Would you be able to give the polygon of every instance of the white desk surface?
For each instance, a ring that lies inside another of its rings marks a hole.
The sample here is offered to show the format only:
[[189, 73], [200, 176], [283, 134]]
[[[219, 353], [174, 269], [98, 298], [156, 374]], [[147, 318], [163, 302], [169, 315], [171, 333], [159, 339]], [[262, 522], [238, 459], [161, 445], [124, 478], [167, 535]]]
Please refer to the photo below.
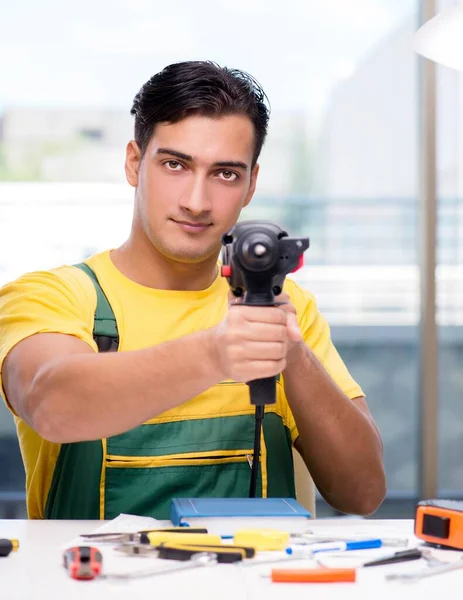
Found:
[[[82, 598], [89, 600], [113, 599], [133, 597], [171, 600], [237, 600], [318, 599], [367, 600], [389, 598], [400, 599], [439, 600], [439, 594], [452, 598], [460, 598], [463, 585], [463, 569], [411, 583], [389, 582], [385, 580], [385, 573], [425, 568], [424, 560], [372, 568], [358, 569], [356, 583], [304, 584], [286, 583], [272, 583], [270, 579], [261, 577], [263, 573], [269, 573], [271, 565], [248, 567], [237, 565], [218, 565], [124, 582], [107, 580], [76, 581], [71, 579], [62, 565], [62, 549], [80, 534], [94, 531], [103, 522], [93, 521], [48, 521], [0, 520], [0, 538], [18, 538], [21, 545], [18, 551], [0, 559], [0, 598], [5, 600], [42, 599], [52, 600]], [[315, 531], [324, 531], [339, 528], [340, 533], [366, 533], [372, 536], [409, 537], [412, 544], [418, 543], [413, 536], [413, 522], [406, 520], [388, 521], [341, 518], [310, 521], [310, 528]], [[314, 563], [301, 561], [296, 563], [282, 563], [273, 565], [280, 568], [310, 567]], [[140, 560], [140, 568], [145, 568], [158, 559], [137, 557], [123, 560]], [[383, 554], [393, 553], [397, 548], [384, 548], [373, 552]], [[370, 558], [372, 551], [361, 551]], [[337, 566], [348, 566], [341, 560]]]

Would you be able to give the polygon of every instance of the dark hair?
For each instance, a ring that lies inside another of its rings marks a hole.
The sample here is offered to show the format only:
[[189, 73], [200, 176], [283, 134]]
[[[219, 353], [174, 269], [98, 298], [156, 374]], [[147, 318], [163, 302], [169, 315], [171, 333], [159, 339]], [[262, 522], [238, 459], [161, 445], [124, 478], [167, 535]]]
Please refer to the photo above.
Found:
[[255, 145], [253, 164], [257, 161], [266, 137], [269, 115], [268, 100], [262, 88], [252, 76], [239, 70], [222, 67], [211, 61], [189, 61], [172, 64], [166, 67], [144, 84], [134, 99], [131, 114], [135, 116], [134, 132], [136, 141], [143, 155], [158, 123], [176, 123], [191, 115], [200, 115], [214, 118], [234, 114], [241, 114], [249, 117], [255, 127]]

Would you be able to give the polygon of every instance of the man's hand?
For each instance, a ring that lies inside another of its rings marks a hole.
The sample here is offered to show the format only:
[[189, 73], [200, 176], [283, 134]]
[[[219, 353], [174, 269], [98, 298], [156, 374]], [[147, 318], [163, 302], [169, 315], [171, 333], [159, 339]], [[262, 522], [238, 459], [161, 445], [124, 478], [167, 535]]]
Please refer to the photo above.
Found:
[[288, 353], [301, 338], [294, 310], [292, 311], [284, 305], [274, 307], [244, 306], [237, 300], [231, 302], [229, 311], [226, 317], [214, 330], [214, 340], [213, 349], [214, 357], [224, 378], [231, 379], [235, 381], [243, 382], [275, 376], [284, 370], [286, 366]]
[[288, 294], [284, 292], [277, 296], [275, 301], [283, 303], [279, 307], [287, 314], [287, 325], [289, 341], [288, 344], [288, 349], [286, 358], [288, 364], [292, 363], [296, 359], [298, 354], [304, 347], [304, 343], [302, 335], [300, 331], [297, 319], [297, 312]]

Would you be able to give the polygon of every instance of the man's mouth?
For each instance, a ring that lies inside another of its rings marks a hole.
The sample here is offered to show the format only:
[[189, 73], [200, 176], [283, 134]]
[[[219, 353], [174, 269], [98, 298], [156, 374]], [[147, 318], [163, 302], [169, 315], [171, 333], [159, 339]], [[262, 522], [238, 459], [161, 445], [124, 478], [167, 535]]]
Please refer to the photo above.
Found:
[[191, 232], [201, 232], [208, 228], [213, 223], [190, 222], [191, 221], [178, 220], [172, 219], [175, 223], [181, 227], [184, 231]]

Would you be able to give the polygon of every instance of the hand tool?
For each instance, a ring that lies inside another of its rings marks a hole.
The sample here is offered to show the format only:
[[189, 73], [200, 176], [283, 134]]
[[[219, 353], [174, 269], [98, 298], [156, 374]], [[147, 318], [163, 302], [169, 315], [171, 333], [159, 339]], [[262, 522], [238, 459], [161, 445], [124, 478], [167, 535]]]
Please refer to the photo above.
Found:
[[13, 552], [17, 551], [19, 547], [19, 543], [18, 540], [14, 539], [0, 539], [0, 557], [4, 557], [8, 556], [11, 552]]
[[346, 542], [324, 543], [309, 545], [296, 545], [285, 549], [285, 554], [272, 557], [271, 555], [263, 559], [259, 558], [254, 561], [245, 562], [243, 566], [256, 566], [264, 564], [285, 562], [316, 559], [319, 554], [331, 552], [344, 552], [352, 550], [362, 550], [366, 549], [377, 548], [381, 546], [381, 540], [375, 538], [371, 539], [360, 540], [353, 542]]
[[[269, 307], [279, 304], [275, 297], [281, 294], [286, 275], [302, 267], [304, 251], [309, 247], [309, 238], [289, 238], [287, 232], [271, 222], [254, 220], [237, 223], [221, 237], [223, 246], [221, 275], [227, 279], [232, 293], [236, 297], [242, 297], [242, 305]], [[249, 388], [251, 404], [255, 406], [254, 448], [252, 458], [249, 497], [254, 498], [256, 494], [260, 460], [262, 423], [265, 411], [265, 405], [276, 403], [276, 377], [272, 376], [247, 382]]]
[[348, 542], [345, 541], [332, 543], [328, 542], [306, 546], [295, 546], [286, 548], [286, 553], [290, 555], [299, 556], [303, 558], [308, 557], [319, 552], [341, 552], [379, 548], [383, 545], [381, 539], [377, 538], [369, 539]]
[[158, 531], [154, 531], [140, 534], [139, 542], [143, 544], [149, 544], [155, 546], [162, 544], [171, 543], [191, 544], [210, 545], [214, 545], [218, 546], [222, 545], [222, 540], [219, 535], [198, 533], [200, 534], [188, 532], [186, 533]]
[[127, 532], [101, 533], [81, 534], [80, 537], [84, 540], [95, 542], [122, 543], [133, 542], [140, 543], [141, 538], [146, 539], [147, 534], [153, 533], [166, 535], [171, 533], [178, 534], [206, 534], [208, 533], [207, 529], [203, 528], [176, 527], [172, 528], [162, 529], [145, 530], [129, 533]]
[[[340, 533], [324, 534], [320, 534], [313, 531], [308, 531], [304, 533], [291, 534], [291, 538], [293, 543], [310, 545], [316, 543], [324, 542], [355, 541], [360, 541], [366, 539], [370, 539], [371, 536], [359, 533], [353, 533], [349, 535]], [[382, 546], [399, 547], [405, 547], [409, 545], [409, 540], [406, 538], [381, 536]]]
[[463, 569], [463, 558], [455, 562], [440, 563], [417, 571], [396, 573], [386, 574], [386, 579], [389, 581], [410, 581], [419, 580], [437, 575], [442, 574], [456, 570]]
[[420, 559], [424, 556], [421, 550], [417, 548], [413, 548], [405, 551], [400, 551], [388, 556], [379, 557], [378, 559], [373, 560], [363, 563], [362, 567], [367, 567], [378, 566], [402, 562], [415, 560]]
[[177, 543], [173, 544], [163, 544], [158, 547], [159, 558], [175, 560], [188, 560], [196, 554], [202, 554], [206, 553], [214, 556], [215, 560], [219, 563], [230, 563], [239, 562], [246, 558], [247, 549], [234, 546], [230, 546], [222, 545], [218, 546], [206, 545], [191, 545]]
[[[264, 551], [279, 550], [284, 550], [289, 546], [310, 546], [321, 543], [361, 542], [372, 539], [369, 536], [357, 534], [349, 535], [319, 535], [312, 532], [300, 533], [290, 533], [275, 529], [255, 529], [251, 530], [241, 530], [236, 532], [234, 536], [222, 536], [222, 539], [226, 539], [233, 538], [236, 544], [241, 545], [251, 546], [258, 550]], [[400, 546], [408, 546], [408, 539], [404, 538], [387, 538], [381, 537], [381, 546]]]
[[219, 545], [201, 544], [197, 545], [191, 544], [184, 544], [179, 541], [178, 542], [164, 543], [158, 546], [136, 545], [129, 544], [118, 546], [115, 550], [131, 556], [139, 555], [152, 556], [167, 559], [184, 561], [199, 553], [207, 553], [216, 555], [217, 562], [222, 563], [228, 563], [241, 561], [245, 558], [252, 558], [255, 554], [255, 550], [252, 548], [241, 547], [233, 545]]
[[273, 569], [270, 574], [272, 582], [293, 583], [323, 583], [346, 582], [356, 582], [356, 569], [350, 569], [313, 568], [315, 569]]
[[88, 546], [75, 546], [64, 551], [63, 556], [63, 565], [68, 571], [70, 576], [75, 579], [84, 580], [93, 579], [101, 574], [102, 568], [102, 557], [101, 553], [97, 548]]

